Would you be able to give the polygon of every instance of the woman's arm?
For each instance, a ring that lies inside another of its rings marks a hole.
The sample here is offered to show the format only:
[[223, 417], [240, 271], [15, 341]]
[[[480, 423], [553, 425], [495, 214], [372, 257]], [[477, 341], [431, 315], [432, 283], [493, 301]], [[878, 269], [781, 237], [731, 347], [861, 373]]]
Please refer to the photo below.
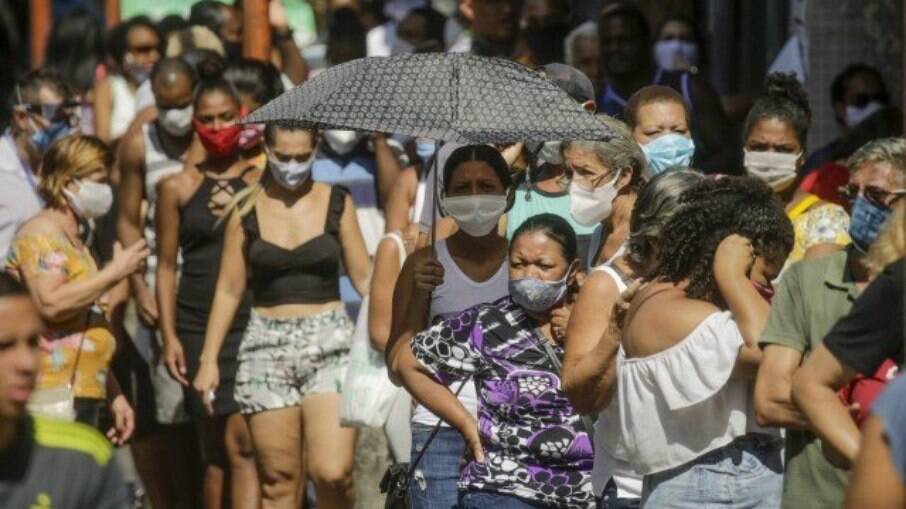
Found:
[[390, 191], [388, 200], [385, 204], [385, 216], [386, 220], [385, 231], [404, 231], [408, 226], [410, 222], [410, 208], [415, 201], [415, 196], [418, 185], [418, 177], [414, 167], [407, 167], [401, 171], [399, 175], [396, 179]]
[[377, 188], [381, 204], [385, 207], [389, 202], [393, 187], [402, 171], [399, 160], [394, 151], [388, 142], [387, 135], [382, 133], [374, 133], [371, 137], [374, 148], [375, 155]]
[[164, 349], [164, 361], [172, 377], [185, 386], [189, 385], [186, 375], [186, 364], [181, 344], [176, 333], [176, 298], [177, 294], [176, 271], [180, 223], [179, 202], [180, 188], [184, 180], [177, 175], [165, 178], [158, 186], [158, 197], [155, 222], [157, 245], [156, 294], [159, 313], [159, 327], [162, 336]]
[[344, 265], [352, 283], [358, 293], [363, 296], [368, 295], [371, 272], [371, 265], [363, 237], [357, 220], [356, 209], [351, 197], [347, 194], [344, 198], [345, 202], [340, 224], [340, 236]]
[[[246, 288], [246, 260], [244, 248], [245, 238], [238, 213], [232, 212], [225, 225], [226, 229], [218, 279], [206, 330], [204, 344], [200, 358], [199, 371], [192, 384], [206, 405], [210, 404], [207, 392], [215, 390], [219, 383], [218, 357], [224, 340], [229, 330]], [[209, 412], [213, 410], [208, 406]]]
[[113, 104], [112, 92], [108, 77], [100, 81], [95, 85], [93, 110], [94, 112], [94, 127], [96, 136], [106, 143], [110, 143], [110, 128]]
[[604, 409], [609, 403], [615, 389], [616, 371], [615, 359], [620, 345], [619, 333], [611, 325], [612, 311], [618, 297], [617, 288], [612, 279], [604, 272], [593, 272], [587, 279], [582, 287], [571, 316], [567, 330], [563, 366], [563, 389], [576, 411], [582, 414], [587, 414]]
[[906, 486], [897, 471], [892, 459], [891, 450], [885, 437], [883, 422], [878, 417], [872, 416], [864, 424], [860, 450], [846, 496], [845, 509], [903, 509], [906, 505]]
[[396, 242], [386, 237], [379, 244], [375, 258], [370, 291], [368, 317], [368, 324], [369, 336], [372, 347], [379, 351], [384, 352], [389, 338], [391, 326], [393, 290], [400, 272], [399, 259], [399, 249]]
[[424, 248], [413, 253], [405, 262], [393, 292], [393, 300], [391, 330], [385, 350], [385, 358], [391, 380], [399, 386], [400, 382], [397, 359], [401, 350], [407, 350], [406, 346], [414, 335], [428, 327], [431, 290], [443, 282], [443, 268], [434, 258], [430, 248]]
[[273, 30], [273, 40], [275, 49], [279, 52], [282, 67], [282, 71], [294, 85], [298, 85], [307, 79], [309, 72], [309, 67], [293, 39], [284, 8], [280, 0], [271, 0], [269, 4], [269, 20]]
[[755, 404], [755, 414], [757, 422], [760, 426], [773, 426], [791, 429], [808, 429], [808, 422], [805, 416], [793, 402], [791, 391], [793, 377], [800, 365], [803, 355], [800, 351], [782, 345], [772, 344], [767, 344], [764, 348], [762, 360], [759, 367], [754, 390]]
[[792, 396], [794, 401], [807, 418], [813, 431], [825, 444], [841, 454], [844, 459], [849, 462], [855, 461], [859, 449], [860, 433], [848, 409], [838, 397], [837, 391], [855, 378], [855, 373], [841, 363], [825, 345], [820, 344], [806, 360], [793, 377]]

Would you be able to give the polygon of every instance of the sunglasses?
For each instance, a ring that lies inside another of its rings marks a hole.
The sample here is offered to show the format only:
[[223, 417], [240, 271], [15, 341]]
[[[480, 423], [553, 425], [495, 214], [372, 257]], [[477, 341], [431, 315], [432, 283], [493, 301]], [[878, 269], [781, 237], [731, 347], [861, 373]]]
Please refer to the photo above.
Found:
[[81, 103], [71, 101], [70, 102], [58, 103], [54, 104], [28, 103], [18, 105], [17, 107], [29, 113], [38, 115], [52, 122], [54, 121], [67, 120], [73, 116], [75, 110], [81, 106]]
[[869, 185], [861, 186], [854, 184], [839, 187], [840, 195], [851, 202], [861, 195], [870, 201], [877, 205], [887, 208], [891, 206], [892, 202], [905, 195], [906, 195], [906, 189], [900, 189], [892, 191], [887, 191], [878, 187]]

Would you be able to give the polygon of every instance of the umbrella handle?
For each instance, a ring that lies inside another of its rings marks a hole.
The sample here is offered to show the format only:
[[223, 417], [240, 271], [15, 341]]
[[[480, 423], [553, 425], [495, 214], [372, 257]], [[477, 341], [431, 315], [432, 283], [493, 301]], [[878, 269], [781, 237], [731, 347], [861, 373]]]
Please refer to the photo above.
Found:
[[433, 253], [436, 256], [437, 221], [438, 219], [437, 215], [438, 207], [440, 206], [438, 189], [439, 179], [439, 172], [438, 165], [440, 145], [440, 141], [435, 140], [435, 155], [433, 159], [433, 179], [432, 190], [433, 196], [432, 217], [430, 235], [430, 245]]

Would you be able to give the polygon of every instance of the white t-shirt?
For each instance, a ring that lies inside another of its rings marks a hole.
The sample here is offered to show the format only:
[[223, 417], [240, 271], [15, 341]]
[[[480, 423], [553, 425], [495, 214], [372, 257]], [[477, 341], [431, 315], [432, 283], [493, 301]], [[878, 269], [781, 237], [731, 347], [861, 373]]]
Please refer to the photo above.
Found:
[[37, 179], [26, 165], [20, 160], [11, 134], [7, 131], [0, 139], [0, 256], [5, 260], [12, 241], [18, 229], [22, 224], [42, 210], [43, 204], [36, 191]]

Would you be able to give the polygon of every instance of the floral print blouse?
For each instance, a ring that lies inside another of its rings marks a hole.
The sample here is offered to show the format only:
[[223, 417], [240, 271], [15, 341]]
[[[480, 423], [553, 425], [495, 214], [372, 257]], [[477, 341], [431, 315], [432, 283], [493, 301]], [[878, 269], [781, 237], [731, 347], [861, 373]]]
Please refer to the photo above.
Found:
[[[441, 383], [446, 385], [472, 377], [478, 393], [478, 420], [481, 443], [485, 451], [485, 463], [470, 461], [462, 470], [459, 489], [489, 491], [515, 496], [543, 506], [563, 508], [591, 508], [596, 504], [590, 479], [593, 460], [591, 440], [578, 415], [562, 392], [560, 376], [541, 343], [546, 340], [536, 331], [532, 320], [508, 296], [493, 303], [476, 306], [443, 321], [416, 335], [410, 344], [416, 358]], [[562, 358], [563, 348], [555, 346], [556, 354]]]
[[[109, 325], [99, 312], [89, 311], [58, 323], [52, 323], [40, 339], [41, 363], [37, 389], [43, 389], [66, 386], [69, 382], [75, 368], [76, 374], [73, 389], [76, 397], [82, 398], [103, 399], [106, 395], [106, 378], [115, 347], [115, 340]], [[59, 274], [65, 277], [67, 282], [88, 279], [97, 273], [97, 265], [87, 249], [75, 247], [64, 235], [33, 234], [14, 238], [6, 262], [6, 271], [21, 281], [31, 274]]]
[[803, 213], [791, 218], [795, 234], [794, 244], [787, 261], [787, 265], [791, 264], [802, 259], [808, 249], [816, 245], [829, 243], [845, 246], [851, 242], [848, 232], [850, 218], [844, 209], [838, 205], [830, 203], [817, 203], [810, 207]]

